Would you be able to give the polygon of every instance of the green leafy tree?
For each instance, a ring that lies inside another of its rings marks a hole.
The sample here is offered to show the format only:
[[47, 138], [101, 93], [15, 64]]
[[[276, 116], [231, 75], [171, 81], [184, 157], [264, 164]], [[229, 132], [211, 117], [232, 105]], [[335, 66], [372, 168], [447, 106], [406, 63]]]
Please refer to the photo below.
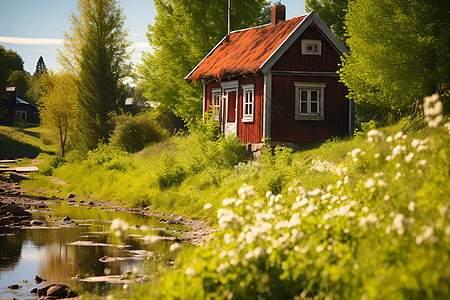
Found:
[[127, 40], [128, 33], [124, 28], [125, 15], [116, 0], [79, 0], [77, 8], [78, 14], [72, 13], [70, 17], [72, 23], [71, 34], [65, 33], [65, 53], [59, 51], [58, 57], [59, 61], [68, 71], [78, 75], [78, 93], [79, 115], [77, 121], [78, 137], [75, 146], [84, 153], [97, 147], [99, 142], [108, 139], [112, 128], [110, 121], [111, 113], [118, 110], [120, 104], [125, 102], [125, 86], [122, 80], [129, 74], [130, 68], [127, 64], [129, 56], [126, 48], [132, 44]]
[[[366, 0], [364, 1], [350, 1], [345, 23], [348, 36], [347, 42], [350, 49], [350, 55], [346, 56], [340, 71], [342, 80], [347, 86], [350, 92], [349, 96], [362, 105], [371, 105], [375, 108], [390, 110], [393, 114], [398, 116], [405, 113], [418, 106], [424, 96], [433, 94], [448, 95], [450, 70], [449, 50], [450, 46], [449, 15], [448, 5], [447, 1], [432, 0], [428, 1], [410, 0]], [[443, 97], [444, 103], [449, 98]]]
[[[150, 45], [154, 48], [154, 52], [148, 52], [144, 54], [140, 68], [142, 79], [142, 85], [146, 91], [144, 95], [150, 101], [160, 103], [160, 109], [172, 111], [176, 115], [183, 118], [187, 123], [192, 122], [201, 116], [201, 109], [202, 87], [198, 84], [189, 84], [183, 79], [201, 60], [227, 33], [227, 1], [219, 0], [175, 0], [171, 1], [163, 0], [155, 0], [154, 4], [157, 12], [154, 25], [149, 25], [147, 36]], [[231, 29], [235, 30], [263, 24], [270, 22], [269, 3], [265, 0], [244, 0], [231, 2]]]
[[44, 124], [50, 128], [59, 141], [60, 149], [60, 156], [64, 157], [67, 142], [70, 135], [75, 129], [77, 110], [77, 86], [76, 77], [70, 73], [61, 73], [49, 74], [46, 72], [41, 75], [42, 93], [43, 94], [39, 102], [39, 108], [40, 116]]
[[40, 98], [42, 95], [41, 80], [41, 76], [37, 74], [28, 77], [28, 88], [26, 96], [28, 102], [37, 103]]
[[47, 71], [47, 69], [44, 61], [42, 56], [40, 56], [36, 65], [36, 67], [35, 74], [40, 75]]
[[332, 30], [335, 35], [343, 41], [345, 42], [346, 38], [344, 34], [344, 21], [346, 12], [348, 5], [349, 0], [305, 0], [305, 6], [307, 12], [315, 11], [321, 18]]
[[11, 74], [14, 70], [24, 71], [23, 67], [24, 63], [20, 55], [16, 52], [10, 49], [8, 51], [4, 46], [0, 45], [0, 95], [5, 95], [5, 89], [7, 85], [7, 82]]
[[7, 86], [12, 86], [16, 87], [16, 92], [18, 97], [25, 99], [27, 99], [27, 94], [29, 83], [29, 77], [30, 77], [28, 73], [21, 70], [14, 70], [9, 77], [7, 81]]

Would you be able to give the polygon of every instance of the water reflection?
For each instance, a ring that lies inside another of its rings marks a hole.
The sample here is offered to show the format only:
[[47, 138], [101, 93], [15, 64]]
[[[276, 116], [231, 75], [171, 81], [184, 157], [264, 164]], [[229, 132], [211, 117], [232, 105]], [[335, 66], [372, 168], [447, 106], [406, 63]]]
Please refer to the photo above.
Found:
[[[62, 283], [74, 288], [98, 292], [104, 294], [111, 288], [111, 284], [81, 284], [77, 278], [85, 278], [90, 276], [113, 275], [119, 275], [135, 267], [140, 267], [140, 273], [155, 274], [166, 262], [175, 259], [174, 254], [168, 250], [172, 242], [162, 241], [158, 245], [149, 246], [144, 244], [142, 235], [149, 234], [171, 235], [170, 231], [132, 229], [129, 236], [121, 246], [109, 232], [110, 221], [118, 216], [119, 212], [107, 211], [82, 207], [74, 209], [58, 205], [52, 207], [52, 219], [48, 223], [51, 227], [32, 229], [24, 229], [12, 236], [0, 236], [0, 294], [3, 298], [14, 297], [21, 299], [33, 299], [37, 297], [29, 292], [35, 287], [40, 288], [52, 283]], [[156, 218], [151, 218], [139, 215], [121, 213], [121, 218], [126, 220], [130, 225], [146, 226], [150, 224], [157, 228], [164, 228], [170, 225], [159, 223]], [[156, 253], [147, 260], [129, 250], [141, 250], [143, 249]], [[85, 246], [70, 244], [78, 241], [90, 241], [99, 243], [110, 244], [107, 246]], [[62, 228], [60, 221], [65, 215], [76, 221], [69, 225], [65, 224]], [[48, 219], [49, 212], [36, 212], [34, 218]], [[38, 285], [32, 280], [36, 274], [48, 281]], [[22, 288], [14, 291], [7, 288], [11, 284], [20, 284]], [[107, 260], [103, 263], [98, 260], [103, 257], [120, 258], [119, 260]], [[27, 280], [27, 283], [20, 283], [21, 280]], [[185, 229], [178, 225], [176, 229]], [[83, 221], [86, 217], [91, 220]]]

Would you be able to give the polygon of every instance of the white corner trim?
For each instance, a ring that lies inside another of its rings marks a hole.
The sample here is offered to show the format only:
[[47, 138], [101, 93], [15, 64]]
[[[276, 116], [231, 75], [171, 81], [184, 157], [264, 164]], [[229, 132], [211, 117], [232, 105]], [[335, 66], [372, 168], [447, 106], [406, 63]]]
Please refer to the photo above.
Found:
[[271, 72], [267, 72], [269, 73], [264, 74], [264, 79], [263, 102], [263, 130], [262, 134], [263, 134], [262, 138], [265, 142], [266, 138], [272, 137], [271, 136], [271, 104], [272, 98], [271, 100], [272, 94], [272, 76]]
[[206, 82], [203, 82], [203, 93], [202, 110], [202, 119], [204, 122], [205, 118], [205, 114], [206, 100]]

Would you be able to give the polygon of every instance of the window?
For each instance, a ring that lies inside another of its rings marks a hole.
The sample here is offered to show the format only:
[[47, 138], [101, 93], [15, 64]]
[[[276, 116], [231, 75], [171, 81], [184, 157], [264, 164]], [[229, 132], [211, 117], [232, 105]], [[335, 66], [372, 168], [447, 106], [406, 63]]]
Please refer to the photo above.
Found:
[[26, 122], [26, 115], [27, 115], [26, 111], [16, 111], [16, 120], [17, 118], [19, 122], [20, 121]]
[[243, 90], [243, 115], [242, 122], [253, 122], [254, 108], [254, 85], [252, 84], [247, 84], [241, 86]]
[[298, 120], [324, 120], [324, 89], [327, 83], [303, 82], [294, 82], [295, 88], [296, 105], [296, 109], [295, 118]]
[[212, 89], [211, 107], [210, 109], [214, 118], [214, 120], [219, 120], [219, 112], [221, 93], [221, 89], [219, 88], [217, 89]]
[[322, 43], [321, 40], [312, 40], [304, 39], [301, 41], [302, 47], [302, 54], [305, 55], [321, 55], [321, 47]]

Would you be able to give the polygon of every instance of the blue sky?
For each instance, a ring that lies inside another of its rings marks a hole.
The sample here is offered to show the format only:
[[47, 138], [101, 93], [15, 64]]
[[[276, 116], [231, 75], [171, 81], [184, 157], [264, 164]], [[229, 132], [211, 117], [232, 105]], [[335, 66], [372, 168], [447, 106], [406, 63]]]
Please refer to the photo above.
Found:
[[[60, 67], [56, 59], [56, 49], [63, 49], [62, 43], [64, 31], [69, 32], [70, 28], [69, 14], [76, 11], [77, 0], [0, 0], [0, 44], [19, 53], [24, 61], [25, 68], [29, 73], [34, 73], [37, 61], [42, 55], [47, 67], [54, 70]], [[129, 29], [129, 39], [133, 41], [135, 50], [132, 59], [133, 63], [138, 64], [141, 58], [141, 52], [150, 50], [145, 34], [148, 24], [153, 24], [156, 13], [153, 4], [153, 0], [121, 0], [120, 2], [126, 16], [125, 27]], [[306, 14], [304, 0], [283, 0], [282, 3], [286, 5], [287, 19]], [[230, 0], [232, 2], [241, 0]]]

